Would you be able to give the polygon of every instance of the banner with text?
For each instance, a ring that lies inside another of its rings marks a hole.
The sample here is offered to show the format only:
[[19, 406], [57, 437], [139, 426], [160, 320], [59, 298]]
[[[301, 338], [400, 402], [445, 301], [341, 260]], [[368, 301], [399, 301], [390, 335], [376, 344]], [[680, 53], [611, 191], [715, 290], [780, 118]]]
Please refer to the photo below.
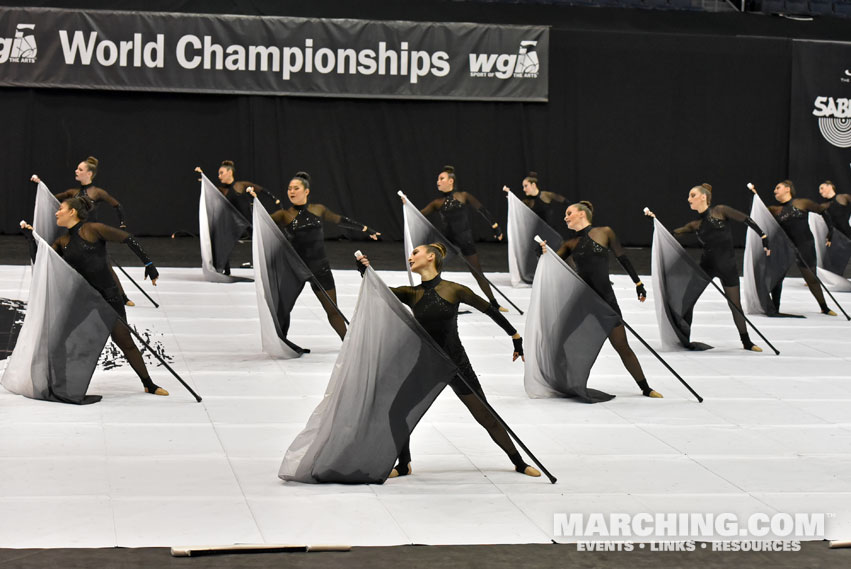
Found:
[[847, 193], [851, 188], [851, 43], [794, 41], [793, 48], [792, 86], [790, 121], [790, 177], [799, 187], [799, 194], [818, 200], [817, 192], [818, 184], [830, 178], [836, 185], [838, 193]]
[[207, 15], [152, 12], [84, 11], [41, 8], [4, 8], [0, 10], [0, 86], [16, 86], [242, 94], [524, 101], [546, 101], [548, 96], [549, 28], [544, 26], [517, 26], [452, 23]]

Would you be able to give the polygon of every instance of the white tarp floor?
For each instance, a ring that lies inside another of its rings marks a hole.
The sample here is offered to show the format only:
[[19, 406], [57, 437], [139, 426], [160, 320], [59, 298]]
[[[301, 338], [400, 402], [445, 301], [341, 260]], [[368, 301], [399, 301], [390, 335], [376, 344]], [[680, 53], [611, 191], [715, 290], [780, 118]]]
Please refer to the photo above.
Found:
[[[290, 339], [313, 351], [299, 360], [276, 360], [261, 353], [254, 284], [216, 284], [202, 281], [200, 269], [163, 269], [158, 287], [144, 286], [162, 307], [156, 310], [127, 281], [123, 285], [138, 307], [128, 309], [131, 324], [152, 330], [182, 377], [205, 398], [199, 405], [162, 367], [152, 369], [152, 379], [172, 392], [170, 397], [147, 396], [129, 366], [96, 371], [89, 393], [104, 395], [101, 403], [83, 407], [31, 400], [0, 391], [0, 547], [125, 547], [244, 543], [327, 543], [357, 545], [539, 543], [577, 540], [554, 536], [554, 513], [766, 513], [827, 513], [827, 539], [851, 539], [851, 321], [822, 315], [800, 279], [786, 279], [782, 310], [806, 314], [806, 319], [751, 318], [782, 353], [776, 357], [754, 333], [751, 338], [767, 350], [761, 354], [743, 352], [726, 303], [713, 289], [705, 292], [696, 309], [692, 338], [717, 346], [711, 351], [661, 354], [706, 400], [700, 405], [650, 353], [630, 338], [652, 386], [665, 395], [663, 400], [644, 399], [607, 343], [594, 368], [588, 385], [618, 395], [611, 402], [589, 405], [570, 400], [531, 400], [524, 393], [521, 362], [510, 363], [511, 341], [480, 312], [459, 316], [460, 334], [491, 403], [560, 481], [556, 484], [515, 474], [510, 463], [447, 388], [411, 437], [414, 475], [371, 486], [285, 484], [276, 477], [282, 456], [322, 396], [340, 345], [308, 287], [294, 310]], [[612, 276], [625, 319], [654, 346], [659, 346], [652, 298], [640, 305], [626, 276]], [[26, 300], [30, 274], [28, 266], [1, 266], [0, 297]], [[351, 316], [361, 281], [355, 270], [334, 272], [341, 308]], [[489, 276], [523, 309], [532, 289], [511, 289], [507, 273]], [[390, 286], [408, 282], [403, 272], [379, 272]], [[445, 273], [444, 277], [475, 286], [469, 274]], [[523, 317], [512, 311], [507, 318], [523, 332]], [[851, 309], [851, 294], [837, 294], [838, 299]]]

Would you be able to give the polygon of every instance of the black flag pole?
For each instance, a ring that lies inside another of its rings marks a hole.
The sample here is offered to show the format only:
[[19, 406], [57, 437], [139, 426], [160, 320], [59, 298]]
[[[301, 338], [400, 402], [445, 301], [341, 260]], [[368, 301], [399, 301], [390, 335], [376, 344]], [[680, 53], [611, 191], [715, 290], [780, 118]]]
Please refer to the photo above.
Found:
[[[489, 285], [493, 289], [508, 302], [510, 306], [514, 308], [519, 314], [523, 315], [525, 313], [516, 305], [497, 287], [480, 271], [473, 267], [461, 252], [459, 248], [453, 243], [446, 239], [446, 243], [455, 255], [462, 259], [470, 271], [475, 276], [479, 276], [486, 281]], [[396, 193], [404, 200], [407, 200], [407, 196], [400, 190]]]
[[[726, 293], [714, 281], [714, 279], [710, 278], [706, 275], [709, 283], [726, 299], [731, 308], [738, 312], [745, 321], [768, 346], [774, 351], [776, 355], [780, 354], [779, 350], [775, 347], [747, 317], [742, 309], [734, 303]], [[656, 219], [656, 215], [646, 206], [643, 211], [645, 216]], [[703, 272], [701, 268], [695, 265], [690, 257], [686, 257], [691, 267], [695, 270]]]
[[642, 338], [626, 321], [622, 319], [622, 322], [627, 329], [665, 366], [696, 398], [701, 403], [703, 402], [703, 398], [691, 388], [691, 387], [667, 362]]
[[[506, 431], [509, 435], [521, 448], [549, 479], [552, 484], [557, 483], [557, 478], [553, 476], [529, 449], [484, 397], [483, 397], [474, 389], [470, 385], [462, 375], [459, 373], [456, 375], [487, 410], [492, 416]], [[360, 259], [364, 254], [359, 250], [354, 253], [356, 259]]]
[[818, 276], [816, 271], [811, 268], [806, 262], [798, 249], [792, 244], [798, 258], [804, 266], [806, 268], [814, 275], [814, 277], [821, 287], [836, 305], [849, 322], [851, 318], [846, 312], [829, 290], [824, 284]]
[[472, 388], [463, 376], [459, 373], [457, 376], [485, 407], [493, 417], [506, 431], [511, 437], [540, 469], [545, 474], [552, 484], [557, 483], [557, 478], [553, 476], [529, 449], [510, 427], [501, 417], [485, 398], [484, 398]]
[[747, 317], [742, 309], [734, 304], [727, 294], [712, 280], [709, 281], [722, 296], [727, 300], [728, 304], [742, 316], [745, 321], [770, 348], [774, 351], [776, 355], [780, 354], [779, 350], [773, 345]]
[[[691, 388], [691, 387], [661, 356], [634, 330], [621, 316], [621, 321], [627, 330], [629, 330], [652, 354], [691, 392], [701, 404], [703, 402], [703, 398]], [[570, 270], [571, 274], [576, 278], [583, 282], [589, 289], [593, 290], [583, 279], [572, 270]], [[539, 243], [543, 243], [543, 241], [537, 234], [534, 239]], [[549, 248], [547, 250], [554, 255], [557, 254]], [[595, 290], [594, 293], [600, 295]], [[601, 299], [605, 302], [601, 295]]]
[[154, 306], [154, 307], [159, 308], [159, 304], [153, 300], [135, 280], [124, 270], [122, 266], [115, 261], [111, 256], [109, 261], [122, 272], [136, 287]]
[[130, 326], [125, 319], [118, 315], [118, 320], [125, 325], [128, 329], [143, 346], [148, 349], [151, 354], [190, 392], [195, 398], [197, 402], [201, 402], [202, 399], [182, 378], [141, 336], [134, 328]]
[[[802, 263], [805, 268], [811, 272], [818, 283], [836, 305], [845, 317], [847, 321], [851, 321], [851, 317], [847, 313], [817, 275], [817, 271], [812, 269], [805, 260], [796, 246], [785, 232], [785, 229], [783, 233], [787, 241], [791, 246], [796, 254], [797, 259]], [[748, 183], [747, 187], [752, 191], [754, 195], [758, 195], [755, 187], [752, 183]]]

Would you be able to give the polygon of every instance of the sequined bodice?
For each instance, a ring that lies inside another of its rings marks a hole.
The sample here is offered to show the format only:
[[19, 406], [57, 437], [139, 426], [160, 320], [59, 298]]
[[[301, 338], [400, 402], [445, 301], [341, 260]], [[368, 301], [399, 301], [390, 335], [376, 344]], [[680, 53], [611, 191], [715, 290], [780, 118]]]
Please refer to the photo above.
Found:
[[292, 206], [298, 211], [295, 217], [286, 227], [286, 231], [294, 248], [299, 255], [313, 271], [328, 264], [324, 247], [324, 232], [322, 219], [309, 211], [307, 204]]
[[733, 245], [732, 238], [732, 234], [729, 225], [726, 220], [714, 217], [710, 213], [711, 209], [707, 208], [701, 215], [701, 222], [697, 232], [698, 239], [703, 246], [705, 250], [732, 249]]
[[86, 240], [79, 234], [83, 221], [69, 229], [69, 242], [62, 247], [62, 257], [108, 300], [119, 294], [118, 288], [110, 271], [107, 259], [106, 243], [99, 240], [93, 243]]
[[454, 340], [459, 342], [457, 327], [458, 304], [449, 302], [438, 294], [436, 287], [442, 281], [439, 276], [429, 281], [425, 281], [420, 285], [423, 290], [423, 295], [412, 307], [414, 316], [436, 342], [444, 348]]

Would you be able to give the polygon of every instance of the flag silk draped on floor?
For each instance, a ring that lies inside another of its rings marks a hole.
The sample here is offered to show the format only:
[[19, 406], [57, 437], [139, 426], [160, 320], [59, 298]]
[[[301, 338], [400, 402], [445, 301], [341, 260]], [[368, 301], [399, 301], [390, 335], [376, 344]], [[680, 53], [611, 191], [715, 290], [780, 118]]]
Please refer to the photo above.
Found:
[[456, 366], [417, 322], [408, 308], [399, 301], [372, 269], [367, 269], [353, 316], [323, 399], [311, 415], [304, 430], [298, 435], [286, 453], [278, 475], [284, 480], [311, 483], [383, 483], [394, 466], [399, 453], [416, 425], [441, 391], [457, 372]]
[[779, 224], [758, 195], [754, 195], [750, 216], [753, 220], [767, 234], [771, 255], [765, 255], [762, 239], [752, 231], [747, 232], [743, 266], [743, 304], [746, 312], [771, 316], [777, 315], [778, 311], [770, 297], [770, 292], [783, 278], [796, 257], [795, 249]]
[[66, 229], [57, 226], [55, 214], [60, 209], [60, 203], [43, 182], [39, 182], [37, 187], [35, 205], [32, 224], [34, 232], [40, 236], [49, 244], [54, 243]]
[[652, 245], [651, 270], [657, 320], [660, 330], [660, 338], [664, 350], [676, 350], [683, 347], [693, 350], [712, 349], [710, 345], [690, 341], [690, 332], [694, 305], [710, 282], [710, 278], [690, 256], [674, 237], [658, 219], [654, 218], [654, 233]]
[[409, 282], [413, 285], [414, 279], [407, 260], [414, 248], [422, 244], [441, 243], [447, 248], [446, 262], [457, 255], [457, 251], [454, 245], [435, 228], [412, 203], [406, 197], [403, 206], [403, 220], [404, 224], [403, 231], [405, 251], [405, 264], [408, 270]]
[[562, 242], [562, 238], [555, 229], [550, 226], [511, 192], [507, 192], [508, 209], [507, 226], [508, 252], [508, 263], [512, 286], [517, 287], [527, 285], [532, 283], [536, 270], [540, 248], [539, 244], [534, 241], [536, 234], [547, 242], [549, 247], [558, 250]]
[[250, 226], [249, 222], [243, 217], [221, 192], [205, 175], [201, 173], [201, 190], [199, 206], [199, 232], [203, 275], [205, 280], [213, 282], [239, 282], [250, 281], [250, 279], [222, 274], [228, 264], [230, 255], [238, 240]]
[[2, 385], [11, 392], [35, 399], [80, 404], [93, 403], [100, 400], [101, 396], [87, 396], [86, 392], [101, 353], [118, 316], [97, 291], [74, 269], [70, 266], [42, 239], [36, 236], [38, 250], [34, 265], [26, 316], [15, 347], [2, 378]]
[[846, 292], [851, 291], [851, 282], [843, 276], [851, 255], [851, 240], [835, 228], [831, 238], [831, 247], [826, 246], [828, 228], [822, 216], [811, 212], [808, 217], [809, 225], [814, 237], [817, 257], [817, 275], [824, 285], [835, 291]]
[[311, 273], [267, 211], [257, 203], [253, 209], [253, 225], [252, 248], [262, 347], [264, 352], [277, 357], [291, 358], [300, 356], [305, 350], [287, 339], [291, 311], [306, 282], [311, 277]]
[[529, 347], [524, 368], [524, 385], [527, 393], [531, 398], [577, 397], [586, 402], [607, 401], [615, 396], [586, 387], [591, 368], [611, 330], [621, 321], [620, 316], [554, 252], [548, 248], [548, 252], [540, 257], [534, 279], [525, 328], [526, 343]]

